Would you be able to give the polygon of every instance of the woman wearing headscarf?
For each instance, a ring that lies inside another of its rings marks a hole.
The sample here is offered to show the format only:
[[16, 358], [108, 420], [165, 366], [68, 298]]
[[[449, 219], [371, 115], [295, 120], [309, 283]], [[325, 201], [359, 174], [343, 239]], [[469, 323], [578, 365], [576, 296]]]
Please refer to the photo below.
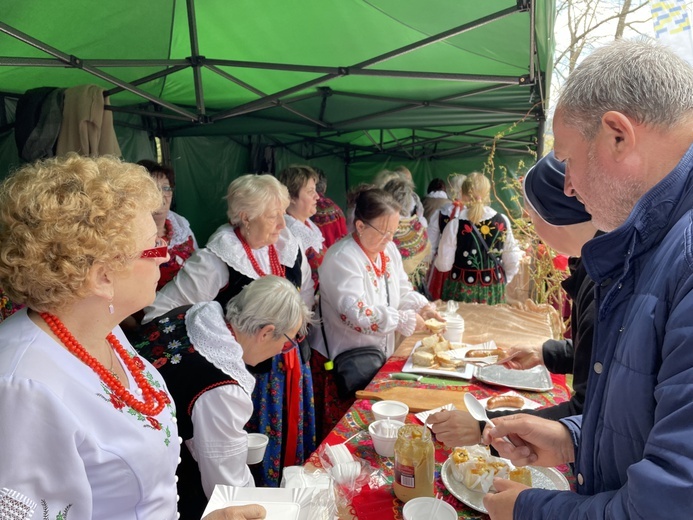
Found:
[[[403, 267], [413, 287], [420, 292], [424, 293], [424, 281], [428, 271], [430, 259], [430, 245], [426, 229], [416, 213], [412, 214], [406, 210], [401, 210], [399, 224], [393, 240], [402, 258]], [[391, 194], [402, 208], [411, 207], [414, 193], [414, 186], [406, 177], [400, 176], [389, 181], [382, 187], [386, 192]]]
[[[274, 176], [249, 174], [237, 178], [229, 185], [227, 197], [229, 223], [221, 226], [210, 237], [205, 247], [196, 251], [188, 260], [173, 280], [158, 292], [153, 305], [145, 309], [144, 324], [176, 307], [206, 301], [217, 301], [223, 306], [245, 286], [253, 280], [271, 274], [285, 278], [296, 286], [308, 308], [312, 308], [314, 301], [314, 291], [310, 267], [297, 239], [286, 227], [284, 215], [290, 201], [287, 189]], [[253, 394], [255, 413], [248, 425], [248, 430], [267, 434], [270, 439], [263, 465], [262, 486], [278, 486], [283, 466], [301, 464], [315, 448], [315, 427], [312, 382], [309, 363], [310, 349], [304, 342], [299, 350], [277, 355], [253, 369], [257, 382]]]
[[279, 354], [289, 352], [297, 347], [294, 337], [304, 334], [312, 316], [294, 285], [284, 278], [268, 275], [251, 282], [228, 302], [225, 318], [219, 302], [205, 302], [175, 309], [149, 323], [141, 332], [142, 340], [135, 345], [137, 351], [156, 366], [164, 378], [176, 405], [179, 431], [183, 439], [182, 460], [177, 472], [178, 477], [179, 511], [183, 519], [199, 519], [215, 486], [253, 487], [255, 482], [247, 465], [248, 437], [244, 429], [253, 412], [252, 392], [255, 386], [255, 378], [246, 368], [246, 364], [252, 366]]
[[71, 520], [153, 518], [176, 519], [175, 473], [180, 451], [174, 407], [160, 374], [134, 351], [118, 326], [121, 320], [153, 301], [161, 263], [168, 259], [167, 244], [159, 238], [151, 213], [161, 206], [161, 193], [143, 168], [108, 157], [86, 158], [72, 154], [64, 158], [52, 159], [25, 166], [6, 179], [0, 188], [0, 284], [14, 301], [27, 305], [0, 325], [0, 438], [2, 448], [0, 518], [30, 517], [40, 507], [45, 518], [67, 518]]
[[319, 196], [316, 189], [316, 183], [319, 175], [310, 167], [305, 165], [292, 165], [281, 171], [278, 177], [279, 181], [287, 187], [289, 193], [290, 201], [285, 217], [287, 227], [300, 242], [310, 265], [314, 287], [317, 291], [318, 285], [318, 268], [324, 256], [326, 248], [323, 235], [319, 228], [310, 218], [316, 213]]
[[366, 346], [375, 346], [381, 350], [386, 359], [393, 354], [395, 346], [395, 332], [409, 337], [415, 330], [424, 330], [424, 320], [431, 318], [442, 320], [433, 304], [413, 289], [404, 270], [401, 257], [392, 239], [398, 227], [401, 207], [390, 194], [378, 188], [365, 188], [355, 196], [355, 231], [329, 249], [319, 270], [321, 285], [321, 310], [327, 347], [322, 346], [319, 353], [314, 351], [312, 362], [316, 372], [316, 379], [321, 378], [325, 385], [321, 389], [326, 401], [324, 407], [323, 433], [330, 430], [353, 402], [354, 397], [339, 398], [333, 371], [325, 371], [325, 363], [348, 350]]
[[450, 273], [442, 286], [442, 300], [449, 300], [493, 304], [505, 302], [505, 287], [517, 273], [522, 254], [513, 236], [509, 219], [503, 214], [497, 212], [490, 207], [490, 180], [481, 173], [471, 173], [462, 184], [462, 198], [466, 205], [446, 226], [441, 238], [435, 263], [436, 268], [442, 273]]

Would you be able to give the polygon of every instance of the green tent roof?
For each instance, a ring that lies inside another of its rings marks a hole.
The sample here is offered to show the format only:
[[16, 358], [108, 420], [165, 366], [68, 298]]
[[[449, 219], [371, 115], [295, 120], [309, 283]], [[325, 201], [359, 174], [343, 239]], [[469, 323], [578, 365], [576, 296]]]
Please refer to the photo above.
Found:
[[307, 146], [315, 157], [346, 150], [355, 157], [381, 153], [410, 158], [479, 155], [496, 134], [503, 133], [502, 148], [523, 153], [541, 146], [553, 51], [555, 0], [250, 0], [156, 1], [126, 0], [28, 0], [5, 3], [0, 24], [0, 91], [18, 96], [28, 89], [43, 86], [69, 87], [90, 82], [107, 88], [114, 110], [144, 114], [157, 133], [163, 136], [266, 134], [277, 144]]

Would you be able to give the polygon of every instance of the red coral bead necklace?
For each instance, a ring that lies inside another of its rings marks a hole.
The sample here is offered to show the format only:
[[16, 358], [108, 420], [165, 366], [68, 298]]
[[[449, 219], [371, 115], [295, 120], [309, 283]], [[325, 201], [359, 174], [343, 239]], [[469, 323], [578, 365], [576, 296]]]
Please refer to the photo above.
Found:
[[357, 233], [353, 232], [353, 237], [355, 241], [359, 246], [369, 260], [377, 277], [382, 277], [386, 272], [387, 262], [389, 258], [385, 254], [383, 250], [379, 254], [382, 268], [378, 269], [373, 261], [369, 255], [364, 248]]
[[59, 318], [46, 312], [38, 313], [51, 330], [69, 351], [85, 364], [90, 367], [111, 390], [116, 397], [127, 406], [146, 416], [157, 416], [171, 400], [163, 389], [159, 391], [153, 387], [144, 374], [144, 365], [138, 356], [131, 357], [116, 337], [110, 332], [106, 338], [108, 343], [123, 361], [135, 380], [142, 393], [144, 400], [140, 401], [124, 387], [122, 383], [103, 365], [84, 348], [69, 331]]
[[[237, 226], [234, 231], [239, 239], [252, 266], [256, 272], [261, 277], [268, 275], [260, 267], [249, 245], [241, 233], [239, 228]], [[280, 262], [276, 248], [272, 243], [268, 247], [268, 252], [271, 270], [271, 274], [282, 277], [285, 277], [285, 267]]]

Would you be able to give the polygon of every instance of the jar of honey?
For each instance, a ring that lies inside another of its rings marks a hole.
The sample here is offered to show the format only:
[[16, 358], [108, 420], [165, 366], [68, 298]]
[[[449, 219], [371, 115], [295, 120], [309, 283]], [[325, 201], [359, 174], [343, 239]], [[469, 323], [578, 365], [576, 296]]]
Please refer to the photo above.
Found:
[[435, 451], [430, 431], [426, 431], [426, 426], [407, 424], [399, 429], [394, 449], [395, 466], [393, 487], [396, 496], [403, 502], [419, 497], [434, 497], [434, 491]]

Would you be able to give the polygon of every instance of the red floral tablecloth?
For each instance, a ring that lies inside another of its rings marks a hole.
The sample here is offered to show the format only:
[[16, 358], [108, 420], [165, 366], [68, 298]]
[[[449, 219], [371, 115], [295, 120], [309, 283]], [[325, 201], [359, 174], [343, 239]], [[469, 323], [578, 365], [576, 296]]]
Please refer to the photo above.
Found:
[[[338, 444], [348, 440], [347, 445], [354, 457], [365, 460], [373, 467], [381, 470], [391, 483], [394, 470], [394, 459], [380, 456], [375, 453], [370, 437], [367, 433], [368, 425], [374, 420], [371, 410], [372, 400], [357, 400], [320, 446]], [[376, 391], [395, 386], [410, 386], [418, 388], [444, 388], [449, 390], [470, 391], [479, 398], [506, 392], [508, 388], [488, 385], [474, 380], [469, 381], [458, 379], [425, 377], [419, 382], [396, 380], [390, 379], [389, 374], [401, 371], [414, 344], [426, 334], [417, 334], [403, 342], [392, 357], [385, 364], [366, 389], [370, 391]], [[375, 490], [365, 489], [355, 497], [347, 508], [340, 511], [340, 518], [358, 518], [358, 520], [402, 520], [402, 503], [395, 497], [391, 484]], [[436, 459], [435, 488], [443, 500], [451, 504], [458, 512], [458, 517], [465, 519], [488, 519], [487, 515], [482, 514], [468, 507], [456, 499], [445, 487], [440, 477], [440, 471], [451, 450], [435, 441]], [[565, 401], [570, 398], [570, 388], [566, 383], [565, 376], [552, 374], [553, 389], [545, 393], [517, 391], [528, 398], [547, 406]], [[318, 468], [322, 467], [318, 455], [320, 447], [311, 456], [307, 464]], [[573, 480], [568, 466], [557, 468], [563, 472], [572, 484]], [[411, 412], [406, 419], [407, 423], [421, 423]], [[367, 432], [349, 439], [360, 431]]]

